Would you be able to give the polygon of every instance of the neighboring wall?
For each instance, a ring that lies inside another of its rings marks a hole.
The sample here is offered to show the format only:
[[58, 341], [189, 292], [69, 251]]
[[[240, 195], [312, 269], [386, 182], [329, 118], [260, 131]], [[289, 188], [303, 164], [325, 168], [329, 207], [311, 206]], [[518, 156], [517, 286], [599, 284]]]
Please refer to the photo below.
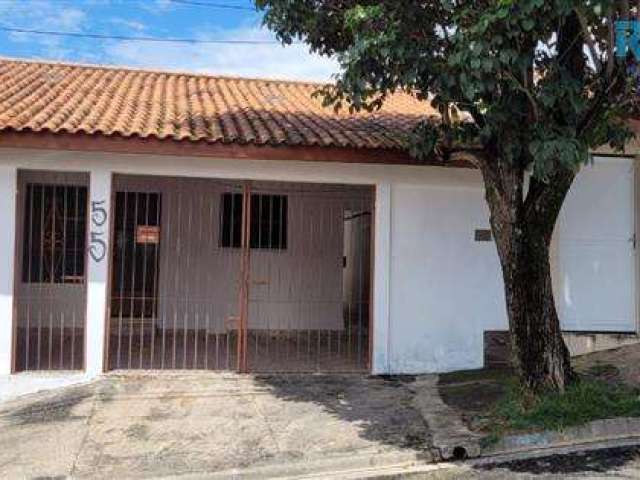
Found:
[[[483, 332], [493, 330], [505, 330], [507, 326], [501, 271], [494, 243], [474, 241], [474, 229], [488, 229], [488, 212], [480, 179], [475, 174], [456, 186], [393, 184], [391, 190], [392, 239], [391, 294], [392, 327], [390, 331], [391, 370], [398, 372], [440, 371], [481, 367], [483, 363]], [[597, 157], [593, 165], [583, 166], [567, 198], [556, 227], [551, 255], [556, 303], [563, 328], [574, 331], [566, 336], [574, 354], [634, 341], [637, 328], [635, 226], [636, 209], [634, 163], [633, 159]], [[616, 332], [617, 336], [600, 335], [604, 332]]]
[[575, 331], [604, 332], [632, 332], [637, 330], [636, 299], [637, 294], [636, 241], [635, 227], [637, 207], [634, 161], [630, 159], [597, 157], [593, 165], [584, 166], [577, 176], [565, 201], [554, 232], [552, 261], [555, 268], [554, 287], [557, 307], [565, 329]]
[[[563, 336], [566, 344], [572, 356], [578, 356], [599, 351], [612, 349], [627, 345], [637, 344], [640, 343], [640, 335], [633, 333], [620, 333], [616, 334], [610, 333], [565, 332]], [[498, 331], [489, 331], [485, 332], [484, 341], [484, 366], [489, 367], [503, 367], [511, 364], [512, 359], [510, 349], [509, 332], [505, 330]]]
[[[636, 228], [637, 204], [636, 172], [633, 159], [596, 157], [593, 165], [586, 165], [579, 173], [566, 199], [556, 226], [552, 246], [552, 262], [555, 298], [558, 311], [565, 333], [565, 340], [572, 355], [578, 355], [638, 342], [637, 329], [637, 279]], [[504, 364], [509, 358], [506, 331], [486, 333], [485, 364]]]

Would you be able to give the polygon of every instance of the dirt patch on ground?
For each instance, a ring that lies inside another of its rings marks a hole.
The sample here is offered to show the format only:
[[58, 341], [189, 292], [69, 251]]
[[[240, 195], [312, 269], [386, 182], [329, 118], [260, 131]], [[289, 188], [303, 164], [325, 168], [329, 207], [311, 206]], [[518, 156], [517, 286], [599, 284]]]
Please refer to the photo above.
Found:
[[413, 392], [409, 387], [416, 377], [408, 376], [366, 377], [355, 375], [263, 375], [255, 378], [258, 384], [268, 389], [273, 396], [280, 401], [306, 404], [311, 403], [333, 417], [349, 423], [361, 425], [360, 436], [370, 442], [381, 442], [389, 446], [424, 451], [430, 449], [430, 432], [422, 416], [413, 406]]
[[5, 421], [11, 424], [18, 425], [32, 425], [58, 423], [85, 418], [87, 416], [76, 411], [78, 407], [92, 397], [93, 393], [89, 387], [84, 386], [80, 387], [70, 387], [58, 393], [46, 397], [0, 413], [0, 417]]
[[[507, 369], [481, 369], [448, 373], [440, 376], [438, 384], [438, 391], [444, 402], [457, 412], [471, 431], [494, 435], [492, 430], [496, 421], [494, 409], [508, 395], [509, 391], [513, 392], [518, 382], [514, 373]], [[593, 353], [573, 358], [573, 365], [581, 380], [589, 382], [603, 382], [613, 389], [624, 388], [632, 392], [640, 387], [640, 345], [632, 345], [610, 350]]]
[[577, 357], [573, 359], [573, 363], [574, 367], [579, 373], [600, 379], [609, 382], [622, 382], [631, 387], [640, 388], [640, 345], [630, 345], [614, 349], [589, 354]]
[[515, 381], [514, 373], [507, 369], [481, 369], [474, 370], [454, 372], [441, 375], [438, 384], [438, 391], [444, 403], [453, 409], [460, 416], [467, 427], [472, 431], [478, 432], [483, 431], [489, 422], [488, 416], [499, 400], [503, 398], [507, 391], [509, 384]]

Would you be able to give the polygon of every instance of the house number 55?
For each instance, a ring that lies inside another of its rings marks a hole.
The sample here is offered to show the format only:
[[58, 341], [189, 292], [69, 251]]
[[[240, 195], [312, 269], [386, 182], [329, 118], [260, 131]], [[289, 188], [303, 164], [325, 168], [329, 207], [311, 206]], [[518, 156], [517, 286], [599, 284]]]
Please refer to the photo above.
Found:
[[104, 209], [105, 200], [91, 201], [91, 226], [90, 237], [89, 254], [94, 261], [98, 263], [104, 259], [106, 255], [106, 243], [104, 239], [105, 231], [105, 226], [107, 222], [107, 213], [105, 207]]

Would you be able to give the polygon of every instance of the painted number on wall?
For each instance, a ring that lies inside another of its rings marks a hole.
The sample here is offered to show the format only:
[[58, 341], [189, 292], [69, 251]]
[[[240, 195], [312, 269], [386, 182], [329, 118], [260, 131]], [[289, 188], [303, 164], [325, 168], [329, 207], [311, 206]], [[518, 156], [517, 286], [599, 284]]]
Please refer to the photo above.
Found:
[[94, 261], [98, 263], [104, 260], [106, 253], [105, 228], [107, 221], [107, 213], [105, 207], [104, 209], [105, 200], [91, 201], [91, 226], [90, 237], [89, 254]]

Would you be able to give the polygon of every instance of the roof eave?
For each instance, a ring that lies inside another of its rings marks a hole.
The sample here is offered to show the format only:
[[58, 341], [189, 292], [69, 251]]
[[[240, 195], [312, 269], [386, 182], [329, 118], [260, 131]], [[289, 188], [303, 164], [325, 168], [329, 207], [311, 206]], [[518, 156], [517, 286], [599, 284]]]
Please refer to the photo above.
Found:
[[[206, 157], [222, 159], [251, 160], [269, 160], [350, 163], [407, 165], [434, 165], [445, 166], [442, 162], [424, 162], [414, 158], [405, 151], [397, 149], [387, 149], [319, 146], [263, 146], [252, 144], [233, 144], [211, 143], [204, 141], [161, 139], [153, 137], [143, 138], [135, 136], [127, 137], [116, 135], [105, 136], [80, 133], [60, 133], [4, 130], [0, 132], [0, 147], [5, 148], [36, 149], [134, 154]], [[447, 163], [446, 166], [469, 167], [471, 165]]]

